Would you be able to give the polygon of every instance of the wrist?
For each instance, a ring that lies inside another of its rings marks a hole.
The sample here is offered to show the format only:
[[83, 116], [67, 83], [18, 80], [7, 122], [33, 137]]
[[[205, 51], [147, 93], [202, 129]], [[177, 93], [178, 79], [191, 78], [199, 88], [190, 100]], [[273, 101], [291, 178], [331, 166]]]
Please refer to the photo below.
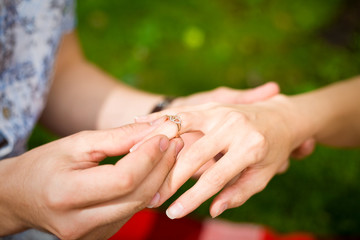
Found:
[[162, 101], [163, 97], [162, 95], [153, 94], [140, 91], [127, 87], [123, 86], [115, 89], [110, 93], [108, 97], [104, 102], [98, 114], [95, 129], [105, 129], [118, 127], [127, 124], [134, 122], [134, 117], [141, 116], [149, 114], [156, 104]]
[[289, 134], [290, 142], [290, 150], [294, 150], [306, 140], [313, 137], [316, 131], [316, 126], [310, 113], [307, 108], [303, 106], [303, 104], [293, 97], [288, 96], [280, 94], [270, 99], [275, 105], [275, 107], [281, 117], [281, 121], [285, 126]]
[[166, 109], [169, 108], [176, 99], [175, 97], [167, 96], [165, 96], [162, 101], [158, 102], [153, 108], [150, 113], [153, 113], [161, 111]]

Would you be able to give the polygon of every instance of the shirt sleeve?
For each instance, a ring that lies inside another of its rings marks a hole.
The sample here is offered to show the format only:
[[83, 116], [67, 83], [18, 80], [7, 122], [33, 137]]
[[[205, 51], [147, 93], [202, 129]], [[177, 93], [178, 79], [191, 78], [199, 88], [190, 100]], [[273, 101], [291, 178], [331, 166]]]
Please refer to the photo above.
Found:
[[75, 17], [76, 11], [76, 0], [64, 0], [66, 1], [64, 9], [63, 18], [62, 29], [62, 33], [65, 34], [70, 32], [73, 31], [76, 26], [76, 15]]

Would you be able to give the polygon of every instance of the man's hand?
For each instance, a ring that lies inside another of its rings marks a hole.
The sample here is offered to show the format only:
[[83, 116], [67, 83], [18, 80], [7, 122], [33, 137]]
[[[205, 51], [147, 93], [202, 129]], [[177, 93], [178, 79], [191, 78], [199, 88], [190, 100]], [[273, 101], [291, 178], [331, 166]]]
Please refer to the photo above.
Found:
[[35, 228], [50, 232], [63, 239], [72, 239], [87, 238], [106, 239], [116, 232], [133, 214], [147, 206], [156, 204], [157, 197], [153, 198], [173, 166], [177, 154], [183, 146], [182, 140], [177, 138], [170, 141], [166, 136], [156, 136], [150, 139], [143, 145], [123, 158], [114, 165], [98, 165], [106, 156], [117, 156], [128, 153], [130, 147], [150, 132], [155, 127], [148, 124], [134, 124], [115, 129], [103, 131], [85, 131], [36, 148], [18, 157], [4, 160], [0, 164], [0, 175], [2, 184], [0, 188], [0, 213], [7, 218], [0, 223], [0, 235], [4, 235], [17, 232], [29, 228]]

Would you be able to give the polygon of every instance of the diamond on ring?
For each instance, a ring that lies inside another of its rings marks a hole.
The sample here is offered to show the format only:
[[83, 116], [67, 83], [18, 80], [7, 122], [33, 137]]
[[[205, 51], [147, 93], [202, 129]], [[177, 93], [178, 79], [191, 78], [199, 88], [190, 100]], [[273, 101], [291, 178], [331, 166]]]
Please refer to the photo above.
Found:
[[167, 119], [176, 124], [178, 129], [178, 132], [180, 132], [181, 128], [181, 122], [182, 124], [181, 118], [177, 115], [166, 115]]

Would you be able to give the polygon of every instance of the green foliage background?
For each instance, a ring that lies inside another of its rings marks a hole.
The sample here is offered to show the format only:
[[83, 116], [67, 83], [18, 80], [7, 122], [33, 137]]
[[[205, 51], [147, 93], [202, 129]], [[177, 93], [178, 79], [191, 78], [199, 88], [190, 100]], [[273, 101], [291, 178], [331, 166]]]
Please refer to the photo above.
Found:
[[[125, 0], [80, 0], [78, 4], [78, 33], [86, 55], [90, 61], [95, 63], [106, 71], [129, 84], [144, 90], [171, 95], [185, 95], [214, 88], [223, 85], [235, 88], [248, 88], [270, 81], [278, 82], [285, 94], [293, 94], [311, 90], [339, 80], [359, 74], [360, 58], [360, 33], [358, 25], [346, 32], [347, 21], [343, 27], [334, 28], [341, 20], [343, 15], [350, 15], [355, 1], [327, 0], [320, 1], [302, 0], [283, 1], [275, 0], [184, 0], [180, 1], [150, 0], [135, 1]], [[280, 232], [307, 231], [322, 235], [360, 235], [360, 204], [359, 150], [340, 150], [318, 147], [315, 153], [303, 161], [293, 161], [287, 173], [275, 177], [264, 191], [256, 195], [241, 207], [226, 211], [221, 217], [232, 221], [260, 223], [270, 227]], [[30, 141], [31, 148], [51, 139], [41, 128], [37, 128]], [[210, 202], [206, 202], [194, 214], [199, 217], [208, 217], [208, 209]], [[348, 36], [345, 41], [336, 42], [329, 32], [336, 36]], [[189, 182], [180, 192], [190, 186]]]

